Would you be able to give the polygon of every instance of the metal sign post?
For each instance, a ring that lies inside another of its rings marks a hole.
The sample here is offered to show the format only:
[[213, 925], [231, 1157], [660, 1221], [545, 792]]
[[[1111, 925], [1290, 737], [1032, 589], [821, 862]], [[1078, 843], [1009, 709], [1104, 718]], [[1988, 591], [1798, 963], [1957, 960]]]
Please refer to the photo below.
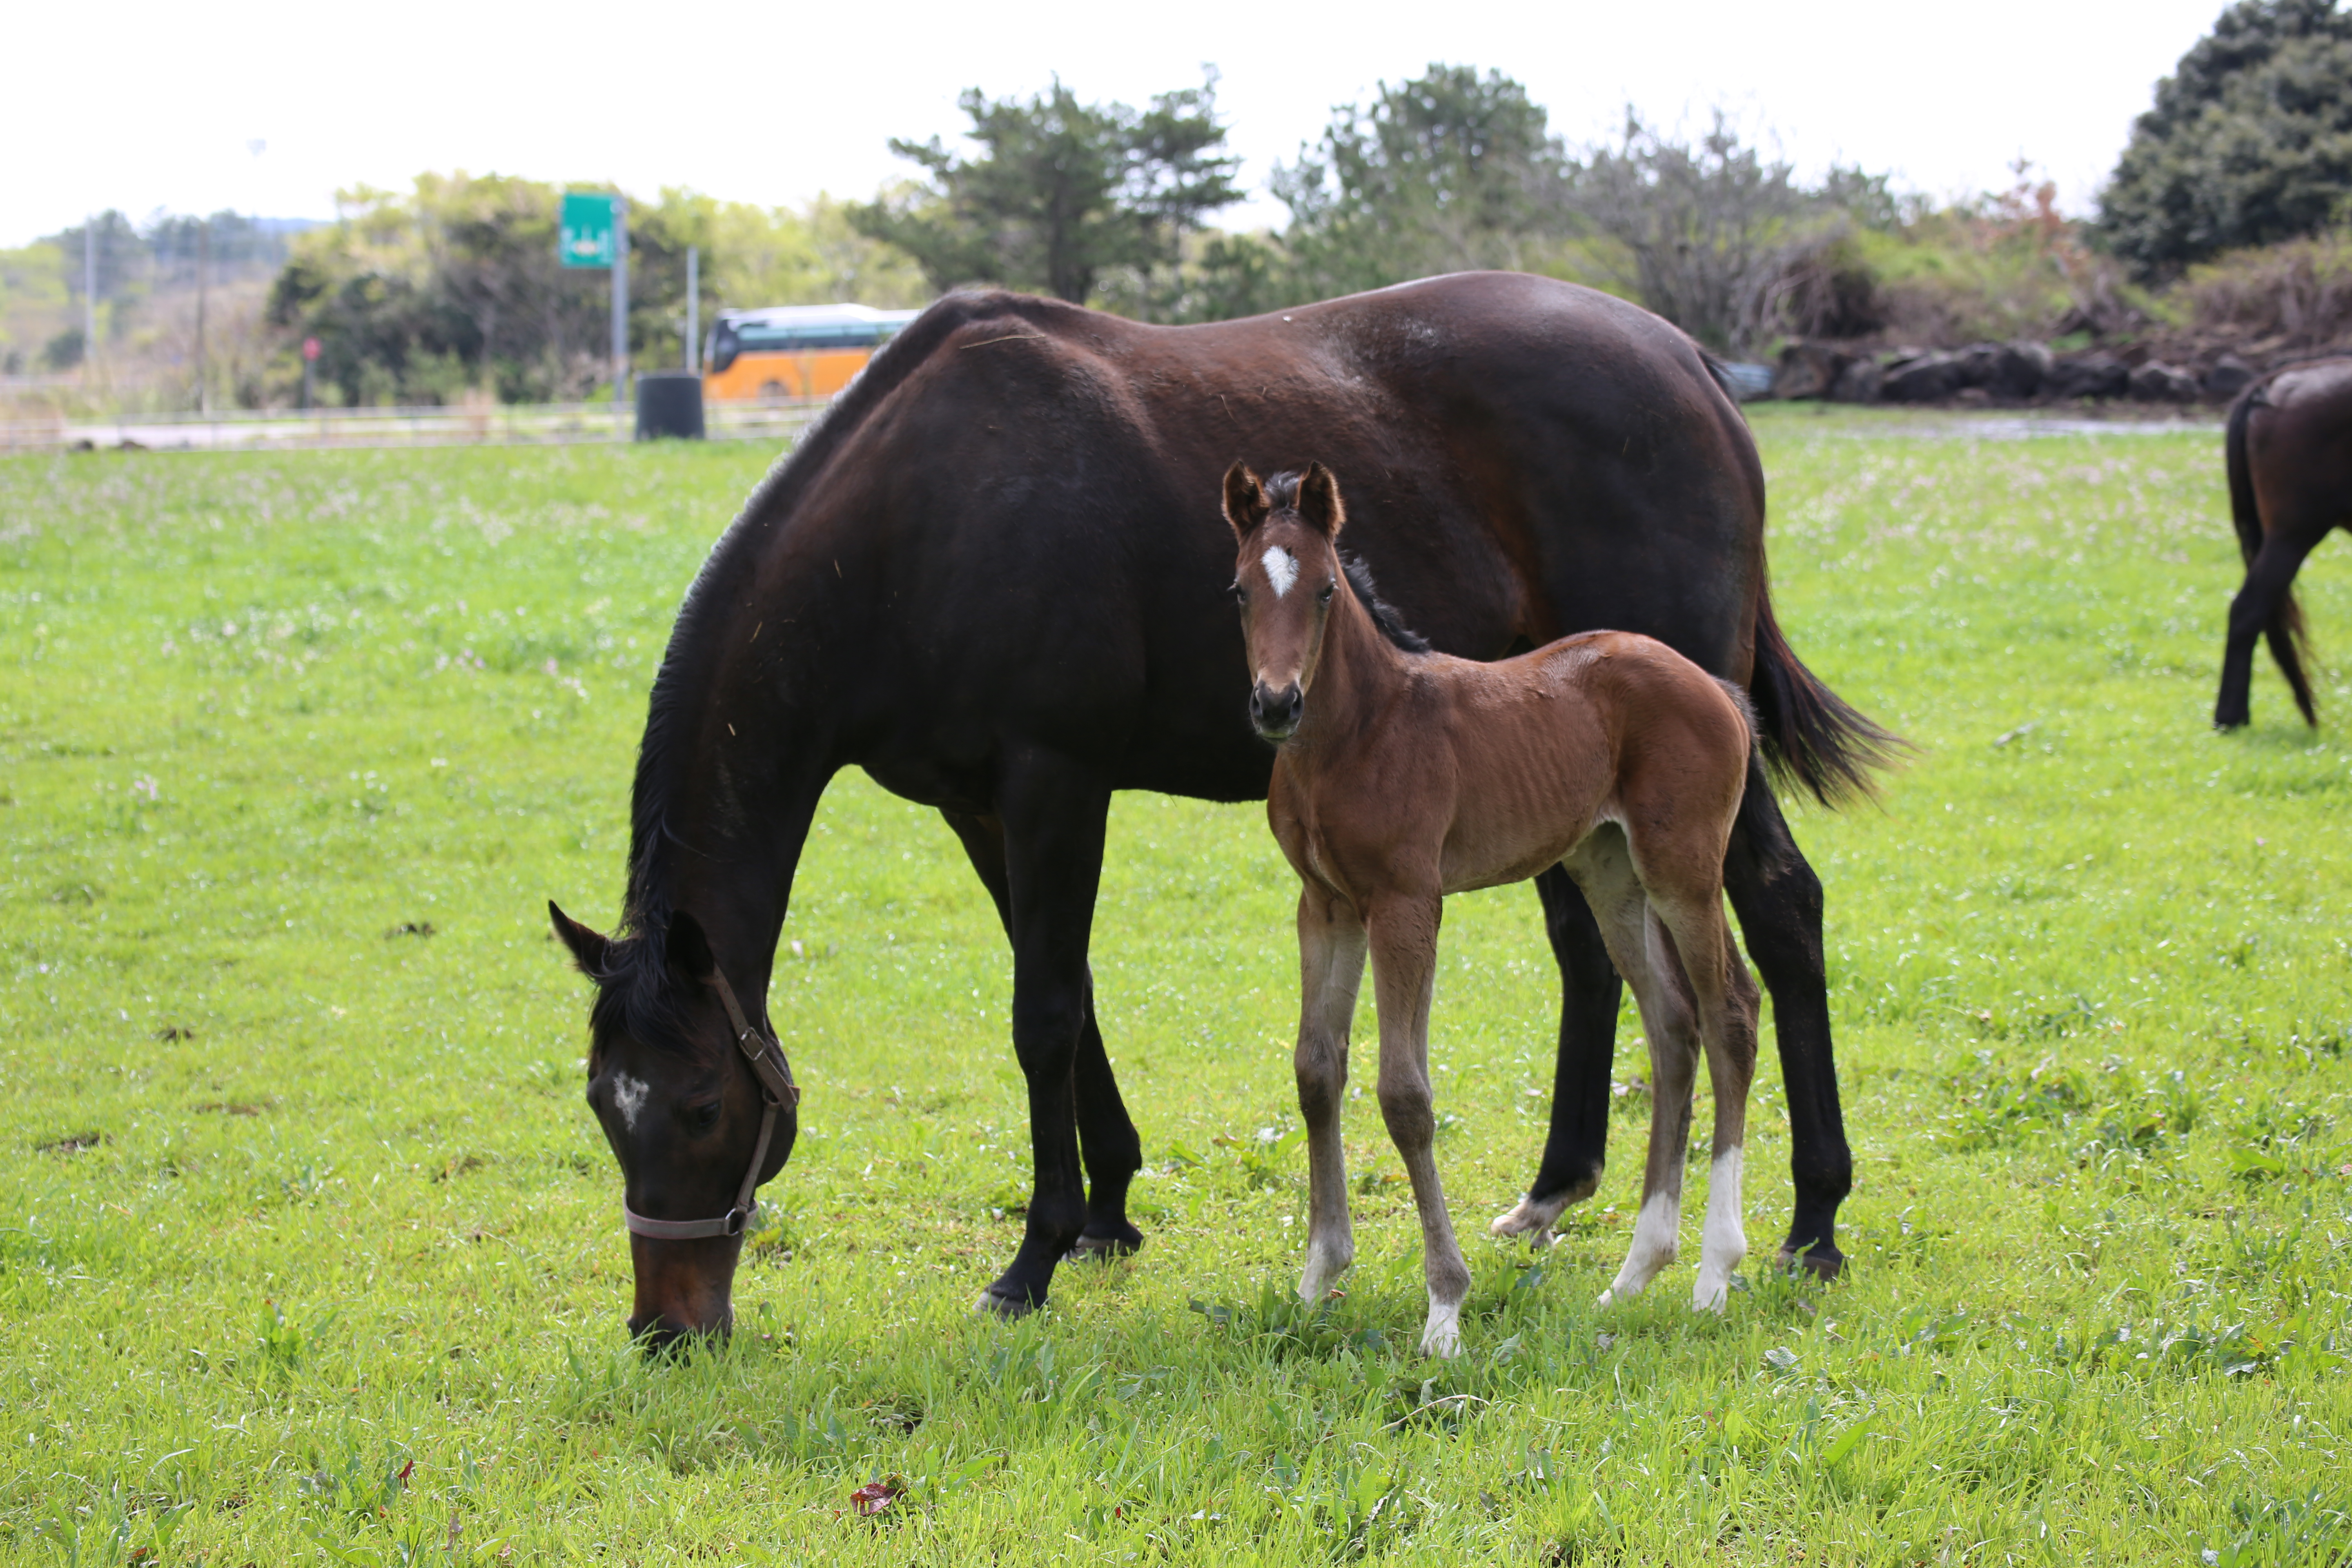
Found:
[[616, 420], [625, 416], [627, 406], [627, 249], [625, 200], [616, 194], [566, 192], [562, 200], [559, 241], [559, 262], [565, 268], [608, 268], [612, 275], [612, 322], [613, 401]]
[[689, 374], [699, 374], [698, 285], [698, 247], [689, 246], [687, 256], [687, 303], [685, 367]]

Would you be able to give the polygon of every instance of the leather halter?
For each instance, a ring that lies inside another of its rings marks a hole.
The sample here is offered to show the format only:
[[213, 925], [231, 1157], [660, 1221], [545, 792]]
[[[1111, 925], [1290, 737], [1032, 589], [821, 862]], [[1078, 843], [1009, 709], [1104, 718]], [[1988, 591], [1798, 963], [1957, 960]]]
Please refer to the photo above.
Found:
[[740, 1236], [758, 1212], [755, 1190], [780, 1111], [788, 1107], [796, 1109], [801, 1096], [780, 1043], [772, 1036], [762, 1035], [749, 1023], [727, 979], [715, 966], [704, 979], [714, 988], [725, 1010], [738, 1046], [761, 1084], [763, 1104], [759, 1135], [733, 1207], [723, 1216], [700, 1220], [662, 1220], [641, 1215], [622, 1203], [625, 1226], [633, 1234], [656, 1239], [679, 1240]]

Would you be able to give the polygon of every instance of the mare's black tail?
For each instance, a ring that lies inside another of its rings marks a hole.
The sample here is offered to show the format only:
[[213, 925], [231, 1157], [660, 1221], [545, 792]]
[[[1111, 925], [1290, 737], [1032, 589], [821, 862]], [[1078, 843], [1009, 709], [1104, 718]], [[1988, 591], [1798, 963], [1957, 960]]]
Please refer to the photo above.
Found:
[[1875, 792], [1871, 770], [1890, 766], [1912, 748], [1909, 743], [1847, 704], [1803, 667], [1777, 625], [1767, 584], [1759, 584], [1755, 631], [1755, 664], [1748, 692], [1757, 716], [1765, 761], [1777, 778], [1801, 785], [1823, 805], [1834, 807]]
[[[2263, 393], [2265, 383], [2257, 383], [2232, 406], [2226, 427], [2225, 459], [2233, 524], [2243, 560], [2250, 571], [2263, 543], [2264, 531], [2252, 478], [2247, 447], [2249, 427], [2253, 410], [2265, 405]], [[2304, 665], [2313, 656], [2305, 620], [2291, 582], [2283, 592], [2277, 607], [2263, 629], [2264, 638], [2308, 725], [2316, 726], [2315, 706]]]

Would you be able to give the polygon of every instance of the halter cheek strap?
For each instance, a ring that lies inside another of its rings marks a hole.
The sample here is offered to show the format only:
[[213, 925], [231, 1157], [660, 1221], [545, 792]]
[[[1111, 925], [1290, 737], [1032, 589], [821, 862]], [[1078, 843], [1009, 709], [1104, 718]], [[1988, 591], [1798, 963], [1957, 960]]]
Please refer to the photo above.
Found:
[[715, 966], [705, 979], [717, 992], [740, 1048], [760, 1083], [763, 1102], [759, 1135], [732, 1208], [723, 1216], [700, 1220], [662, 1220], [641, 1215], [623, 1204], [625, 1225], [631, 1233], [655, 1239], [683, 1240], [740, 1236], [758, 1212], [755, 1191], [781, 1110], [798, 1106], [801, 1095], [779, 1041], [750, 1025], [727, 979]]

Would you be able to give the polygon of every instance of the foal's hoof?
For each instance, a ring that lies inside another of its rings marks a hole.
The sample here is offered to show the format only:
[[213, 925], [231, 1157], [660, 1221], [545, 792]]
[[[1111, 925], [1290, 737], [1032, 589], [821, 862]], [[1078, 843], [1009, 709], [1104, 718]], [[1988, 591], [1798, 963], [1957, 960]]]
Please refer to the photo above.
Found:
[[1108, 1260], [1135, 1254], [1142, 1248], [1145, 1239], [1141, 1232], [1130, 1225], [1122, 1224], [1116, 1231], [1104, 1235], [1082, 1234], [1065, 1255], [1065, 1261], [1075, 1262]]
[[1036, 1310], [1036, 1306], [1024, 1298], [1018, 1298], [1001, 1293], [992, 1286], [982, 1293], [973, 1309], [975, 1315], [991, 1315], [1002, 1321], [1013, 1321], [1027, 1316]]
[[1832, 1244], [1817, 1243], [1806, 1247], [1799, 1247], [1784, 1243], [1776, 1256], [1776, 1267], [1783, 1270], [1800, 1268], [1824, 1282], [1836, 1279], [1841, 1274], [1845, 1261], [1843, 1255]]

